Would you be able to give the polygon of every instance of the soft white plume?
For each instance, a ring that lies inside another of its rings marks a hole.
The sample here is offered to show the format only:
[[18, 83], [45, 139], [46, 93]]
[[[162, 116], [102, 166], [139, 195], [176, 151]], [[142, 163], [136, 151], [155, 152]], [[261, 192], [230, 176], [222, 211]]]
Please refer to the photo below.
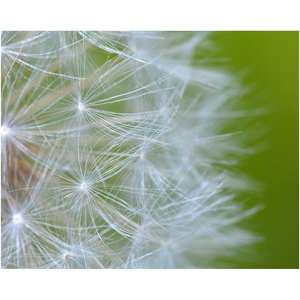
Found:
[[[252, 186], [228, 166], [237, 164], [238, 158], [248, 152], [243, 148], [243, 132], [226, 132], [226, 126], [231, 123], [235, 107], [242, 90], [237, 79], [219, 70], [205, 67], [204, 59], [213, 48], [208, 33], [192, 32], [2, 32], [2, 118], [1, 125], [2, 201], [2, 268], [202, 268], [218, 267], [214, 260], [230, 255], [258, 240], [255, 235], [240, 228], [237, 223], [258, 209], [245, 210], [235, 198], [243, 188]], [[203, 60], [194, 57], [203, 55]]]

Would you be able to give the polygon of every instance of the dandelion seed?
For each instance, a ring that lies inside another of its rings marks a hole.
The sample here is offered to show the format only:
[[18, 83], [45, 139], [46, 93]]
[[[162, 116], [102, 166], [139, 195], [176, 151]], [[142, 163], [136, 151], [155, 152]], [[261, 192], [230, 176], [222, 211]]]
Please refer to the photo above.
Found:
[[23, 218], [21, 214], [16, 214], [14, 215], [13, 216], [13, 223], [16, 225], [18, 225], [22, 223], [23, 222]]
[[82, 188], [80, 189], [87, 190], [88, 188], [88, 187], [87, 183], [83, 182], [80, 187]]
[[79, 103], [78, 108], [78, 110], [82, 111], [86, 108], [85, 107], [83, 103]]
[[9, 130], [6, 126], [1, 126], [1, 135], [7, 135], [8, 134]]
[[145, 153], [142, 151], [140, 154], [140, 158], [141, 160], [145, 160]]

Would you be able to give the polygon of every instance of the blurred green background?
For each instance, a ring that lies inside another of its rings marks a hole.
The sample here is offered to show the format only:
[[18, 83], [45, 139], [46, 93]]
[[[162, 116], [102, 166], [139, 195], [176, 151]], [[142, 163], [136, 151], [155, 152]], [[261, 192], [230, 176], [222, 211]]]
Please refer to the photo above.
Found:
[[231, 58], [231, 62], [225, 63], [236, 73], [247, 70], [247, 74], [243, 76], [245, 84], [256, 84], [255, 89], [246, 98], [255, 103], [254, 107], [267, 107], [271, 109], [267, 114], [259, 116], [259, 121], [269, 130], [260, 140], [268, 143], [268, 148], [248, 158], [241, 163], [241, 169], [255, 179], [265, 183], [264, 192], [259, 196], [253, 196], [251, 202], [256, 203], [263, 203], [266, 207], [246, 222], [253, 224], [252, 229], [264, 235], [265, 241], [256, 247], [257, 259], [251, 259], [247, 262], [237, 262], [237, 268], [299, 268], [299, 32], [275, 31], [267, 32], [263, 31], [251, 32], [242, 32], [217, 32], [212, 35], [212, 39], [217, 42], [219, 47], [218, 56]]

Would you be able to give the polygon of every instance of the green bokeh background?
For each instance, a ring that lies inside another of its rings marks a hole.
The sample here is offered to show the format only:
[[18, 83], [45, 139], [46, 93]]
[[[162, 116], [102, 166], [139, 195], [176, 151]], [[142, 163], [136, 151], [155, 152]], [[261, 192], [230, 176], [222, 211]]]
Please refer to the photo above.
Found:
[[242, 32], [217, 32], [212, 35], [212, 39], [216, 41], [220, 48], [217, 55], [231, 58], [230, 62], [225, 64], [237, 73], [247, 70], [247, 75], [243, 76], [245, 84], [256, 84], [256, 88], [246, 98], [258, 105], [270, 108], [267, 114], [259, 116], [259, 120], [269, 131], [259, 140], [267, 142], [268, 146], [266, 150], [261, 151], [243, 161], [241, 165], [241, 169], [255, 179], [265, 183], [264, 192], [258, 197], [253, 196], [252, 201], [258, 203], [263, 203], [265, 208], [248, 221], [252, 224], [255, 231], [261, 233], [266, 240], [257, 246], [257, 259], [253, 259], [247, 262], [237, 262], [237, 268], [299, 268], [299, 32], [266, 31], [250, 32]]

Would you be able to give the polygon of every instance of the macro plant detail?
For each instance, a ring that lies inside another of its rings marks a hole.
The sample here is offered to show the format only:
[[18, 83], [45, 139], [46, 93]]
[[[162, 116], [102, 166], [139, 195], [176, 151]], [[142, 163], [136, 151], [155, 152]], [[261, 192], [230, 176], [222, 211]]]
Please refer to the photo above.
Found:
[[82, 32], [2, 32], [1, 53], [2, 75], [1, 130], [2, 195], [1, 206], [2, 227], [1, 236], [1, 254], [2, 268], [217, 268], [223, 257], [230, 256], [260, 240], [257, 236], [238, 225], [240, 221], [256, 212], [258, 208], [247, 210], [237, 198], [246, 188], [251, 189], [251, 183], [234, 169], [239, 159], [250, 152], [243, 144], [244, 132], [229, 129], [233, 119], [248, 114], [238, 110], [238, 101], [244, 92], [238, 79], [219, 69], [206, 65], [215, 48], [207, 32]]

